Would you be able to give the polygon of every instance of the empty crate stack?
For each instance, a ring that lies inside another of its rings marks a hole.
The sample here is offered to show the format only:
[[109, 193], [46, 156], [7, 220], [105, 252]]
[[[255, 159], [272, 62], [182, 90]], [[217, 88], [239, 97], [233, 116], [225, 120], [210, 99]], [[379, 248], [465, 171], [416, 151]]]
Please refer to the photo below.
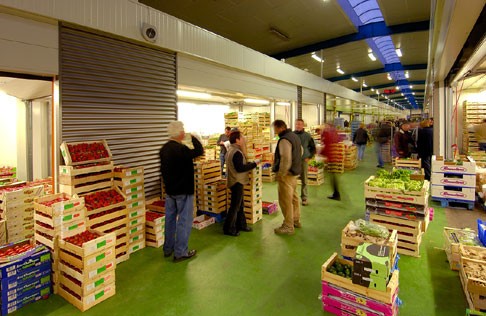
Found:
[[430, 221], [428, 203], [430, 182], [426, 181], [420, 182], [422, 186], [415, 191], [398, 188], [393, 188], [379, 187], [375, 181], [375, 177], [371, 176], [365, 183], [366, 215], [370, 222], [384, 226], [390, 230], [397, 230], [398, 234], [398, 253], [406, 255], [418, 257], [420, 254], [420, 247], [423, 234], [426, 230]]
[[64, 193], [55, 194], [38, 198], [34, 201], [35, 212], [34, 216], [35, 224], [35, 240], [37, 244], [41, 244], [47, 247], [51, 251], [52, 267], [52, 280], [54, 293], [57, 293], [59, 282], [59, 249], [58, 240], [76, 235], [86, 230], [87, 224], [86, 210], [84, 198], [72, 197]]
[[149, 247], [159, 248], [164, 244], [165, 236], [165, 215], [157, 212], [147, 211], [146, 214], [145, 232], [146, 246]]
[[262, 191], [263, 187], [262, 176], [262, 169], [261, 165], [259, 165], [250, 172], [250, 183], [244, 186], [244, 210], [247, 222], [248, 224], [253, 224], [261, 220], [263, 215], [262, 198]]
[[324, 183], [324, 165], [322, 162], [318, 162], [314, 160], [313, 160], [309, 162], [308, 169], [308, 176], [307, 174], [308, 181], [308, 185], [320, 185]]
[[479, 145], [475, 136], [474, 125], [481, 123], [486, 116], [486, 104], [480, 103], [470, 103], [464, 102], [463, 107], [463, 148], [466, 153], [479, 152]]
[[221, 174], [220, 161], [214, 160], [209, 161], [198, 161], [194, 163], [195, 173], [195, 195], [196, 205], [198, 210], [204, 210], [204, 209], [208, 203], [205, 203], [205, 185], [212, 183], [221, 179]]
[[59, 295], [80, 310], [85, 311], [114, 295], [116, 291], [115, 284], [116, 252], [115, 248], [116, 244], [116, 238], [115, 233], [104, 234], [93, 230], [88, 230], [71, 237], [59, 240], [60, 258], [59, 268], [60, 272]]
[[[51, 293], [51, 266], [50, 253], [44, 246], [40, 245], [35, 246], [30, 244], [29, 240], [19, 242], [1, 247], [0, 251], [2, 258], [5, 262], [0, 265], [1, 293], [1, 300], [0, 305], [1, 311], [1, 315], [6, 315], [16, 311], [24, 306], [44, 298], [48, 298]], [[6, 254], [10, 251], [14, 251], [15, 255]]]
[[1, 220], [5, 222], [6, 238], [6, 242], [10, 243], [20, 241], [24, 239], [28, 239], [34, 237], [34, 199], [44, 194], [44, 186], [31, 186], [25, 183], [20, 184], [7, 186], [0, 189], [0, 214]]
[[441, 202], [443, 207], [454, 206], [460, 206], [472, 210], [474, 206], [475, 198], [476, 176], [476, 165], [474, 161], [464, 156], [459, 160], [455, 161], [447, 161], [439, 156], [432, 156], [432, 175], [431, 179], [432, 183], [432, 199]]
[[145, 247], [145, 205], [144, 182], [144, 171], [143, 167], [135, 167], [131, 168], [119, 166], [115, 168], [114, 176], [115, 186], [119, 188], [124, 195], [127, 202], [128, 216], [129, 219], [128, 224], [128, 247], [129, 245], [128, 255]]
[[199, 210], [216, 215], [227, 211], [227, 189], [226, 180], [217, 180], [212, 182], [209, 182], [203, 185], [203, 194], [202, 192], [203, 200], [202, 206]]

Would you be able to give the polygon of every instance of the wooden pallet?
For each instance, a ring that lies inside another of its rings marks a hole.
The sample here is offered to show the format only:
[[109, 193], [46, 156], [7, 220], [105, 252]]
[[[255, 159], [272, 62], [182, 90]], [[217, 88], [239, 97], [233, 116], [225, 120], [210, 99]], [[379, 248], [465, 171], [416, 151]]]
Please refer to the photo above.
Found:
[[432, 197], [432, 200], [440, 203], [442, 208], [463, 208], [468, 210], [472, 210], [474, 209], [475, 201], [469, 201], [450, 199], [444, 199], [440, 198]]

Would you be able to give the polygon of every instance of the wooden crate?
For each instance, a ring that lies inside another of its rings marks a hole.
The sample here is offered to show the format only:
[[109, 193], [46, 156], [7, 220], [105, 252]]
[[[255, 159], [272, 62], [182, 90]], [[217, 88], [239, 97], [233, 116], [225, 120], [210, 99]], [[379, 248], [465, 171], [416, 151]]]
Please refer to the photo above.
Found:
[[88, 218], [88, 227], [91, 229], [96, 230], [101, 232], [105, 232], [117, 227], [120, 227], [121, 225], [128, 224], [129, 221], [128, 216], [128, 209], [124, 208], [120, 210], [115, 210], [111, 212], [98, 217], [92, 218]]
[[59, 191], [71, 195], [77, 195], [82, 196], [98, 191], [113, 188], [113, 181], [110, 177], [110, 179], [103, 179], [99, 182], [91, 183], [87, 183], [82, 185], [76, 186], [59, 184]]
[[[64, 193], [60, 193], [47, 196], [35, 198], [34, 201], [34, 207], [37, 211], [47, 215], [51, 217], [60, 216], [66, 214], [71, 214], [79, 210], [85, 209], [85, 205], [84, 198], [75, 198], [68, 195]], [[66, 198], [70, 200], [55, 203], [50, 206], [47, 206], [41, 203], [48, 202], [59, 198]]]
[[[42, 196], [44, 193], [44, 188], [41, 184], [40, 186], [26, 187], [19, 187], [19, 189], [14, 191], [6, 191], [0, 192], [0, 199], [2, 202], [0, 206], [4, 210], [9, 207], [19, 203], [32, 203], [36, 197]], [[17, 186], [9, 186], [10, 189]]]
[[115, 270], [100, 276], [89, 282], [81, 283], [71, 276], [67, 274], [63, 273], [59, 273], [59, 282], [72, 291], [78, 296], [83, 297], [95, 292], [102, 287], [107, 284], [114, 283], [115, 281]]
[[484, 266], [486, 263], [484, 260], [477, 260], [471, 259], [461, 256], [461, 268], [460, 272], [463, 278], [465, 285], [465, 289], [470, 293], [479, 294], [477, 295], [486, 296], [486, 281], [481, 279], [476, 278], [468, 273], [465, 269], [466, 266], [472, 264], [478, 266]]
[[321, 274], [321, 280], [361, 295], [386, 304], [394, 304], [398, 294], [399, 278], [399, 271], [395, 270], [392, 274], [390, 281], [388, 283], [386, 292], [379, 291], [359, 285], [353, 284], [352, 280], [328, 272], [327, 269], [336, 261], [353, 266], [353, 262], [345, 260], [339, 257], [337, 253], [335, 253], [322, 265]]
[[128, 252], [130, 255], [144, 248], [145, 248], [145, 240], [142, 240], [137, 243], [130, 245], [129, 248]]
[[103, 180], [113, 180], [113, 164], [111, 161], [110, 163], [101, 165], [96, 165], [91, 167], [77, 166], [79, 167], [71, 166], [59, 166], [59, 184], [70, 186], [78, 186], [83, 185], [87, 183], [94, 183], [99, 182]]
[[253, 213], [249, 213], [245, 212], [245, 216], [247, 224], [254, 224], [263, 219], [262, 211], [260, 210], [258, 214]]
[[129, 178], [133, 177], [142, 176], [144, 175], [144, 168], [142, 167], [130, 167], [116, 166], [116, 168], [114, 172], [114, 177], [122, 179], [123, 178]]
[[[107, 140], [100, 140], [98, 141], [73, 142], [63, 142], [60, 147], [62, 156], [63, 156], [66, 165], [74, 166], [79, 165], [85, 165], [94, 163], [107, 162], [112, 160], [112, 155], [107, 142], [105, 141]], [[69, 151], [68, 146], [70, 145], [74, 145], [83, 144], [85, 143], [89, 144], [96, 143], [103, 145], [106, 151], [108, 156], [103, 158], [96, 159], [83, 161], [75, 162], [72, 161], [71, 153]]]
[[59, 257], [62, 262], [71, 265], [80, 270], [87, 271], [93, 267], [102, 265], [106, 263], [111, 262], [115, 259], [115, 248], [114, 246], [107, 248], [100, 251], [85, 257], [81, 257], [74, 254], [60, 247]]
[[415, 168], [419, 169], [423, 166], [422, 165], [421, 159], [412, 159], [400, 158], [396, 158], [394, 162], [394, 166], [396, 167]]
[[[356, 250], [359, 245], [364, 242], [370, 242], [359, 236], [353, 237], [348, 237], [346, 234], [350, 229], [351, 222], [349, 222], [347, 226], [342, 230], [341, 239], [341, 254], [346, 257], [350, 258], [354, 258], [356, 254]], [[387, 245], [390, 249], [390, 262], [394, 262], [397, 252], [398, 235], [396, 230], [392, 230], [392, 231], [388, 239], [384, 239], [382, 243], [378, 243], [381, 245]]]
[[[411, 241], [415, 241], [421, 236], [422, 232], [423, 221], [406, 220], [393, 217], [373, 214], [370, 214], [370, 222], [378, 224], [387, 227], [391, 231], [396, 230], [398, 234], [398, 241], [402, 240]], [[408, 234], [409, 238], [407, 238], [400, 233]]]
[[75, 294], [75, 290], [69, 288], [69, 283], [68, 285], [62, 284], [59, 288], [59, 295], [67, 301], [83, 312], [98, 304], [115, 295], [116, 291], [115, 282], [102, 286], [94, 292], [86, 296], [77, 296], [72, 294]]
[[371, 187], [367, 184], [375, 177], [371, 176], [364, 184], [365, 188], [365, 198], [379, 199], [383, 200], [404, 202], [413, 204], [426, 205], [428, 202], [428, 192], [430, 184], [426, 179], [420, 191], [404, 191], [396, 189]]
[[[90, 205], [86, 204], [86, 206], [88, 210], [88, 215], [96, 214], [99, 213], [107, 211], [120, 207], [128, 206], [126, 201], [122, 201], [122, 202], [95, 209], [91, 209], [90, 211]], [[113, 188], [113, 187], [109, 189], [104, 189], [107, 191], [112, 189], [116, 190], [122, 197], [123, 195], [119, 189], [115, 187]]]
[[399, 254], [411, 256], [416, 257], [420, 257], [420, 249], [422, 238], [423, 233], [422, 233], [413, 241], [403, 240], [399, 234], [398, 241], [397, 250]]
[[70, 243], [63, 240], [59, 240], [59, 246], [67, 251], [81, 257], [85, 257], [102, 250], [114, 246], [116, 242], [116, 235], [113, 233], [109, 233], [103, 234], [97, 231], [91, 230], [90, 231], [99, 235], [99, 237], [93, 240], [86, 242], [80, 248], [76, 245]]

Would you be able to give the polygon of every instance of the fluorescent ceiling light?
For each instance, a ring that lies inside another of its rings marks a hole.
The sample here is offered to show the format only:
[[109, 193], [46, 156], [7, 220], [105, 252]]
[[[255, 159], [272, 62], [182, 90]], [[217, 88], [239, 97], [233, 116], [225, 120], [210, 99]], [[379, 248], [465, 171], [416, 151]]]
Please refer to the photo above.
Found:
[[324, 59], [321, 59], [319, 56], [318, 57], [314, 51], [311, 56], [313, 59], [317, 61], [322, 63], [323, 61], [324, 63]]
[[379, 90], [377, 88], [376, 92], [379, 96]]
[[401, 92], [401, 96], [404, 96], [403, 92], [402, 94]]
[[405, 78], [409, 79], [407, 78], [409, 78], [409, 73], [407, 70], [405, 73]]
[[400, 87], [398, 86], [396, 86], [396, 90], [400, 90]]
[[374, 88], [370, 88], [372, 89], [370, 90], [374, 92], [376, 90]]
[[200, 99], [208, 99], [212, 97], [212, 95], [208, 93], [196, 92], [193, 91], [177, 90], [177, 95], [181, 97], [193, 98]]
[[415, 92], [412, 92], [412, 95], [415, 95]]
[[399, 56], [397, 57], [402, 57], [402, 53], [400, 48], [399, 48], [397, 49], [396, 50], [396, 54]]
[[410, 85], [409, 88], [412, 89], [413, 87], [413, 85]]
[[276, 104], [280, 106], [290, 106], [290, 102], [277, 102]]
[[341, 74], [345, 74], [345, 73], [339, 66], [336, 70], [337, 72]]
[[265, 100], [255, 99], [251, 99], [247, 98], [249, 99], [244, 99], [245, 104], [246, 103], [262, 105], [266, 105], [269, 104], [269, 101]]
[[390, 74], [391, 73], [387, 73], [387, 78], [388, 80], [392, 80], [392, 78]]
[[368, 55], [369, 57], [372, 61], [376, 61], [376, 58], [373, 53], [370, 52]]
[[358, 79], [354, 77], [351, 77], [352, 80], [356, 82], [358, 82]]
[[363, 87], [367, 87], [366, 83], [364, 82], [362, 83]]

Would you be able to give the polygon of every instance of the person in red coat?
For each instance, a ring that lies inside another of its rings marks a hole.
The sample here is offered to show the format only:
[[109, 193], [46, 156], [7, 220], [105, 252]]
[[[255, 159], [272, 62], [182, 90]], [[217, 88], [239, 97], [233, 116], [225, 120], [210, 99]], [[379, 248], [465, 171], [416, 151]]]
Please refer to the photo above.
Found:
[[[332, 150], [332, 146], [331, 145], [339, 143], [340, 139], [336, 129], [332, 124], [326, 124], [322, 130], [321, 137], [321, 143], [323, 147], [321, 154], [327, 158], [327, 162], [336, 162], [337, 159], [342, 159], [342, 157], [338, 157]], [[336, 200], [341, 200], [339, 189], [337, 178], [335, 173], [331, 172], [330, 174], [331, 182], [333, 189], [333, 194], [327, 198], [331, 199]]]

